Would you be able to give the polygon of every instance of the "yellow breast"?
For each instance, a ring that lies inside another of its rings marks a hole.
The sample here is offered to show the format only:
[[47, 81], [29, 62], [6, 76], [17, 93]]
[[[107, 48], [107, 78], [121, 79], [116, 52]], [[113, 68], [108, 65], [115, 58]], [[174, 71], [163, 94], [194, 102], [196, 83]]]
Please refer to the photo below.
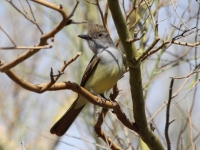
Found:
[[99, 63], [97, 67], [93, 73], [92, 73], [90, 77], [86, 83], [85, 88], [88, 90], [92, 89], [96, 94], [104, 93], [104, 92], [109, 90], [110, 89], [115, 85], [119, 78], [121, 74], [120, 69], [117, 65], [107, 65], [101, 64]]

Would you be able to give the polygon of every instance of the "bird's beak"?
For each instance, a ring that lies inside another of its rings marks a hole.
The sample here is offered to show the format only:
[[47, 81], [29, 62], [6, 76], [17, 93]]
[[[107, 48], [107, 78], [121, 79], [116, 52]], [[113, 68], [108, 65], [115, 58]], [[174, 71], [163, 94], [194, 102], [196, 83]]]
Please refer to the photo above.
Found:
[[91, 40], [92, 39], [91, 36], [90, 36], [86, 34], [81, 34], [83, 35], [78, 35], [78, 37], [79, 37], [86, 40]]

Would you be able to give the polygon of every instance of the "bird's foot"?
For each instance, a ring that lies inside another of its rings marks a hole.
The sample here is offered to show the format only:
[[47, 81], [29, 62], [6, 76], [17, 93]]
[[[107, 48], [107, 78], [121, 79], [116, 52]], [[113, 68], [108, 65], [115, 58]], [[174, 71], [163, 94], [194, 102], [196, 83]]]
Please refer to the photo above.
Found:
[[105, 98], [103, 94], [99, 94], [95, 93], [90, 87], [90, 91], [89, 89], [90, 93], [91, 93], [101, 99], [101, 104], [100, 102], [101, 105], [106, 102], [107, 99]]

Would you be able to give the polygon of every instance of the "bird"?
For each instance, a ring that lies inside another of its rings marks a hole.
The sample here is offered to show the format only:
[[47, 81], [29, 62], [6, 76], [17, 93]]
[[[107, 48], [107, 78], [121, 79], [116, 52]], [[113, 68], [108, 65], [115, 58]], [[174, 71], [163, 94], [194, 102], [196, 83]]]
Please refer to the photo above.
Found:
[[[115, 85], [125, 70], [125, 67], [123, 61], [123, 57], [121, 53], [116, 47], [109, 34], [109, 33], [105, 27], [101, 25], [97, 24], [89, 24], [89, 29], [87, 34], [82, 34], [77, 36], [79, 37], [86, 40], [88, 43], [89, 48], [91, 49], [94, 54], [94, 55], [90, 61], [84, 73], [81, 81], [80, 86], [84, 87], [86, 90], [91, 91], [96, 94], [102, 94], [109, 93], [114, 85]], [[53, 126], [50, 130], [51, 134], [56, 134], [57, 136], [61, 136], [65, 134], [71, 125], [84, 107], [88, 102], [85, 98], [80, 95], [78, 95], [78, 96], [67, 111], [66, 112]]]

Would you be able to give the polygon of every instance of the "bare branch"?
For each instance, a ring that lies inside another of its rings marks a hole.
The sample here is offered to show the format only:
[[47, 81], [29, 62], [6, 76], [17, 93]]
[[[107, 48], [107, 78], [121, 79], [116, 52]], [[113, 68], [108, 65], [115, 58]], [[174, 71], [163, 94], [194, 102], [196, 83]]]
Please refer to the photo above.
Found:
[[[49, 2], [41, 0], [34, 0], [33, 2], [37, 3], [54, 10], [59, 12], [62, 16], [63, 18], [61, 22], [57, 25], [51, 31], [47, 33], [42, 35], [40, 39], [40, 42], [35, 46], [42, 46], [46, 45], [48, 39], [54, 37], [59, 31], [65, 27], [69, 20], [70, 20], [71, 16], [68, 16], [66, 12], [61, 5], [59, 6], [57, 6]], [[3, 72], [5, 72], [14, 67], [25, 60], [26, 59], [30, 57], [36, 53], [40, 51], [40, 49], [36, 50], [30, 49], [28, 51], [24, 53], [19, 56], [13, 61], [0, 67], [0, 71]], [[71, 14], [73, 14], [74, 10], [77, 8], [78, 2], [77, 3], [74, 8]]]
[[177, 62], [180, 58], [182, 60], [184, 56], [185, 56], [189, 53], [191, 49], [187, 51], [183, 54], [184, 55], [179, 56], [178, 55], [176, 59], [169, 62], [170, 63], [164, 64], [164, 65], [159, 67], [158, 69], [160, 69], [160, 70], [164, 68], [165, 67], [166, 67], [171, 64]]
[[[7, 2], [8, 2], [21, 14], [28, 20], [37, 26], [37, 27], [41, 33], [42, 35], [43, 33], [43, 32], [41, 28], [39, 26], [37, 22], [36, 23], [35, 17], [33, 17], [35, 19], [33, 21], [30, 17], [29, 17], [27, 12], [25, 10], [23, 5], [21, 1], [20, 2], [21, 5], [25, 13], [24, 13], [19, 9], [12, 3], [12, 0], [7, 0]], [[32, 15], [33, 16], [35, 15], [33, 15], [32, 10], [30, 6], [29, 2], [27, 2], [31, 11]]]
[[[30, 91], [38, 93], [42, 93], [49, 89], [52, 85], [53, 86], [58, 79], [62, 74], [61, 74], [57, 76], [48, 83], [43, 84], [39, 84], [35, 85], [26, 81], [12, 71], [10, 70], [9, 70], [5, 72], [9, 78], [19, 85], [20, 86], [25, 89]], [[68, 62], [64, 62], [64, 64], [60, 71], [60, 72], [64, 72], [65, 68], [79, 57], [81, 53], [79, 53], [69, 61]], [[54, 87], [55, 89], [55, 86]]]
[[132, 39], [127, 40], [127, 42], [131, 42], [131, 43], [139, 40], [143, 38], [142, 37], [145, 35], [145, 32], [143, 32], [140, 37]]
[[[171, 0], [172, 5], [175, 12], [178, 17], [187, 29], [192, 30], [185, 24], [185, 22], [182, 20], [182, 18], [179, 16], [179, 14], [177, 13], [177, 11], [176, 11], [176, 7], [174, 6], [174, 3], [173, 0]], [[179, 3], [177, 2], [177, 3]], [[178, 5], [178, 4], [177, 5]]]
[[11, 50], [26, 49], [30, 49], [34, 50], [43, 49], [48, 49], [53, 47], [54, 43], [54, 38], [51, 38], [51, 43], [49, 45], [39, 46], [30, 47], [28, 46], [20, 46], [6, 47], [0, 47], [0, 50]]
[[188, 46], [191, 47], [195, 47], [199, 45], [200, 45], [200, 41], [199, 41], [195, 43], [182, 42], [176, 41], [174, 41], [170, 42], [178, 45]]
[[190, 141], [192, 146], [192, 150], [195, 150], [194, 145], [192, 133], [193, 132], [192, 129], [191, 117], [189, 116], [191, 115], [190, 112], [190, 103], [188, 98], [188, 118], [190, 131]]
[[170, 150], [171, 149], [171, 145], [168, 133], [170, 122], [169, 124], [170, 111], [170, 107], [172, 96], [172, 91], [174, 80], [175, 79], [171, 79], [171, 81], [169, 91], [169, 97], [167, 107], [166, 114], [166, 118], [165, 131], [165, 135], [167, 143], [167, 149]]
[[15, 43], [11, 38], [1, 26], [0, 25], [0, 29], [3, 31], [13, 44], [15, 47], [16, 45]]
[[76, 0], [76, 3], [71, 13], [70, 14], [70, 19], [74, 14], [74, 13], [76, 10], [78, 6], [79, 2], [79, 0]]
[[164, 108], [166, 108], [164, 107], [168, 104], [165, 102], [152, 116], [148, 121], [148, 124], [152, 121], [159, 112]]
[[36, 19], [34, 14], [32, 10], [32, 8], [28, 0], [26, 0], [26, 1], [28, 5], [32, 16], [34, 21], [36, 22]]
[[195, 71], [191, 71], [191, 73], [186, 76], [180, 77], [169, 77], [175, 79], [180, 79], [189, 78], [192, 74], [197, 73], [199, 73], [200, 71], [200, 69], [199, 69]]
[[86, 21], [82, 21], [78, 22], [71, 20], [71, 21], [67, 23], [67, 25], [72, 24], [83, 24], [88, 22]]
[[141, 57], [141, 61], [144, 61], [146, 58], [155, 53], [165, 46], [171, 42], [168, 41], [163, 42], [158, 48], [157, 48], [153, 50], [148, 53], [142, 58]]
[[106, 0], [106, 3], [104, 15], [104, 20], [106, 26], [107, 24], [108, 12], [108, 2]]
[[153, 42], [145, 51], [138, 59], [138, 61], [139, 61], [145, 57], [153, 47], [157, 44], [160, 39], [161, 38], [158, 38], [153, 41]]
[[190, 78], [190, 77], [185, 80], [185, 81], [180, 87], [172, 96], [172, 98], [173, 98], [178, 95], [178, 94], [183, 88], [189, 80]]
[[100, 136], [104, 141], [104, 142], [108, 143], [110, 148], [113, 149], [117, 150], [121, 150], [121, 148], [114, 143], [102, 130], [101, 127], [103, 123], [105, 117], [108, 111], [107, 109], [103, 108], [102, 109], [101, 113], [100, 113], [97, 121], [94, 126], [94, 129], [95, 131], [99, 138]]
[[156, 25], [152, 12], [151, 14], [151, 12], [150, 8], [147, 2], [145, 1], [147, 0], [144, 0], [145, 3], [149, 11], [153, 24], [154, 28]]
[[[172, 13], [165, 18], [159, 21], [160, 22], [164, 21], [171, 17], [175, 11], [176, 11], [178, 2], [177, 1], [175, 8]], [[176, 2], [175, 0], [174, 4]]]
[[100, 14], [103, 24], [104, 27], [107, 28], [105, 22], [104, 18], [103, 13], [99, 4], [99, 0], [96, 0], [96, 4], [99, 10]]
[[90, 4], [96, 5], [98, 4], [88, 1], [90, 0], [85, 0], [86, 2]]

